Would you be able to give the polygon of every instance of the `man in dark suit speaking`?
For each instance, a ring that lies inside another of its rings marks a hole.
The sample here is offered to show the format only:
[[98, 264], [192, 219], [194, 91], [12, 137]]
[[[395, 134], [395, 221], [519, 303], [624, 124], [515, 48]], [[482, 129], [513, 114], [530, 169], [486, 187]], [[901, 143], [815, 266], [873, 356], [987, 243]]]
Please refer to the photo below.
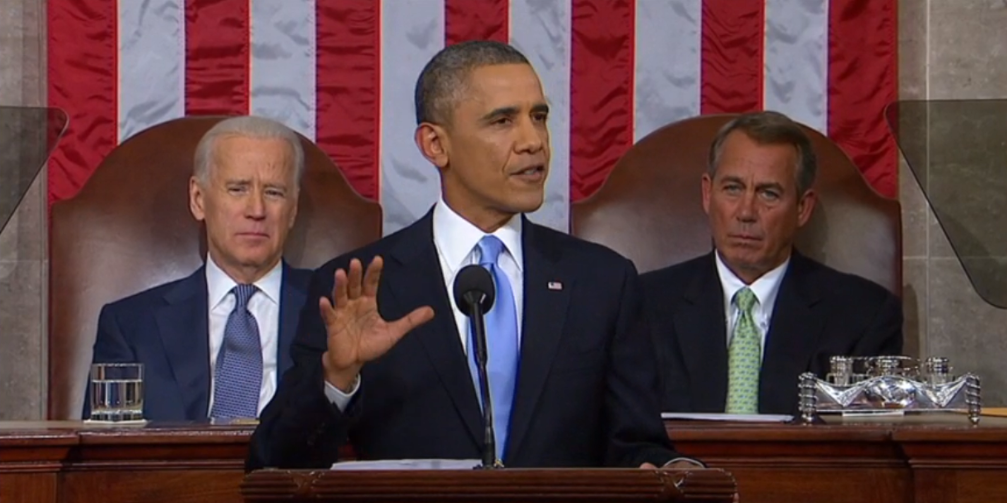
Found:
[[711, 148], [708, 173], [702, 176], [703, 204], [710, 221], [715, 250], [709, 254], [642, 276], [646, 307], [662, 373], [664, 412], [797, 413], [798, 375], [809, 370], [824, 378], [829, 369], [829, 358], [836, 355], [869, 356], [902, 352], [902, 314], [900, 301], [881, 286], [859, 277], [837, 271], [801, 255], [793, 248], [796, 231], [809, 220], [817, 198], [812, 188], [818, 166], [810, 141], [796, 123], [779, 113], [761, 112], [739, 116], [720, 130]]
[[296, 329], [297, 316], [304, 303], [310, 271], [291, 268], [282, 261], [283, 246], [296, 217], [299, 187], [305, 159], [298, 135], [282, 124], [259, 117], [240, 117], [223, 120], [208, 131], [197, 146], [190, 186], [190, 207], [195, 219], [205, 222], [208, 250], [206, 265], [184, 279], [162, 285], [105, 306], [100, 314], [93, 358], [94, 363], [144, 363], [144, 419], [166, 421], [255, 418], [276, 391], [279, 377], [290, 366], [289, 345]]
[[360, 459], [446, 458], [479, 460], [484, 443], [482, 412], [472, 370], [473, 342], [466, 317], [457, 310], [451, 292], [455, 274], [467, 264], [481, 264], [493, 275], [497, 299], [486, 317], [489, 377], [498, 460], [511, 467], [660, 466], [676, 459], [658, 415], [655, 363], [638, 313], [637, 276], [630, 262], [610, 250], [534, 224], [522, 215], [541, 206], [550, 159], [547, 104], [538, 77], [525, 57], [507, 44], [479, 41], [447, 47], [424, 68], [416, 88], [416, 142], [425, 157], [440, 170], [442, 196], [429, 213], [414, 224], [367, 247], [331, 261], [315, 272], [293, 348], [294, 367], [287, 373], [253, 437], [247, 467], [329, 467], [347, 439]]

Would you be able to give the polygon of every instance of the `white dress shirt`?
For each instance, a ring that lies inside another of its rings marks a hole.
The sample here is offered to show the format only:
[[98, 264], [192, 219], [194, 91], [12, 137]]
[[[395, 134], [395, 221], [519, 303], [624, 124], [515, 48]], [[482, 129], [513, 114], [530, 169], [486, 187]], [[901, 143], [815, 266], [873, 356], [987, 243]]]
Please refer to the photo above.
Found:
[[[452, 210], [441, 198], [435, 205], [432, 216], [433, 238], [463, 350], [468, 354], [470, 337], [469, 328], [469, 320], [457, 307], [453, 293], [453, 285], [456, 274], [466, 265], [477, 264], [480, 258], [480, 253], [477, 245], [487, 234]], [[498, 258], [497, 263], [509, 280], [514, 297], [518, 327], [518, 340], [521, 341], [523, 306], [523, 278], [522, 219], [520, 215], [515, 215], [505, 224], [491, 234], [501, 240], [505, 248]], [[325, 391], [329, 400], [341, 410], [345, 410], [350, 400], [359, 388], [360, 380], [358, 379], [347, 394], [326, 381]]]
[[[254, 317], [258, 325], [262, 354], [263, 368], [258, 407], [259, 414], [273, 397], [277, 386], [277, 367], [279, 316], [283, 269], [281, 260], [271, 271], [254, 283], [258, 290], [248, 301], [248, 310]], [[210, 393], [208, 416], [213, 406], [213, 392], [215, 384], [215, 366], [219, 352], [223, 344], [226, 323], [236, 304], [236, 297], [231, 290], [238, 284], [230, 277], [208, 256], [206, 264], [206, 276], [208, 291], [210, 378]]]
[[730, 347], [735, 327], [740, 317], [740, 310], [733, 301], [734, 297], [738, 291], [747, 286], [755, 295], [757, 302], [753, 307], [753, 317], [761, 338], [760, 353], [764, 358], [765, 350], [765, 342], [771, 323], [772, 314], [781, 282], [789, 264], [789, 257], [784, 263], [763, 275], [749, 286], [734, 274], [721, 259], [719, 252], [715, 252], [716, 265], [724, 296], [726, 323], [727, 328], [726, 339], [727, 346]]
[[[481, 239], [488, 235], [456, 213], [441, 199], [436, 205], [433, 211], [433, 232], [434, 242], [463, 349], [467, 355], [471, 338], [469, 327], [469, 319], [457, 307], [453, 292], [454, 277], [464, 266], [479, 263], [480, 252], [477, 246]], [[501, 240], [505, 248], [498, 258], [497, 263], [509, 280], [514, 297], [518, 327], [518, 341], [521, 341], [523, 306], [523, 251], [521, 243], [522, 220], [520, 215], [515, 215], [504, 225], [491, 234]]]

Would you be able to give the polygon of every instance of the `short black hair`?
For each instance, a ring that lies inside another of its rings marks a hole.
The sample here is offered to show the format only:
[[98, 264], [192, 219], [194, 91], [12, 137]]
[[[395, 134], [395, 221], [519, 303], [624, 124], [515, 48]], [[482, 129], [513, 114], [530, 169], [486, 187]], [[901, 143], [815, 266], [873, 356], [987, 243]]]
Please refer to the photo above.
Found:
[[472, 40], [448, 46], [441, 50], [426, 64], [417, 81], [414, 98], [417, 124], [428, 122], [438, 124], [448, 124], [454, 103], [466, 84], [466, 80], [470, 72], [482, 66], [507, 64], [530, 64], [527, 58], [520, 52], [509, 44], [488, 40]]
[[742, 131], [751, 139], [761, 145], [792, 145], [797, 151], [796, 181], [799, 197], [812, 187], [817, 173], [817, 158], [809, 138], [798, 123], [781, 113], [773, 111], [760, 111], [740, 115], [721, 128], [710, 148], [709, 155], [708, 173], [711, 178], [715, 177], [725, 140], [733, 131]]

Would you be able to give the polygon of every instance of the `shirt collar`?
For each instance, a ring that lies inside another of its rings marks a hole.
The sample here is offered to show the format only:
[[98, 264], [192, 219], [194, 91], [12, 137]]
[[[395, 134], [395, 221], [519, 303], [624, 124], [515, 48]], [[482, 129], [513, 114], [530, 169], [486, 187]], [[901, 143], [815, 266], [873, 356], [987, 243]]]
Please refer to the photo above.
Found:
[[789, 257], [779, 266], [764, 274], [751, 284], [747, 285], [731, 271], [723, 261], [719, 252], [714, 252], [717, 270], [723, 289], [725, 304], [725, 312], [729, 314], [736, 293], [741, 289], [747, 286], [755, 295], [760, 307], [769, 310], [775, 303], [782, 278], [786, 271], [790, 261]]
[[[436, 204], [433, 211], [433, 232], [435, 243], [448, 266], [452, 268], [452, 272], [456, 271], [466, 264], [473, 250], [486, 233], [465, 219], [448, 206], [442, 197]], [[521, 245], [522, 221], [521, 215], [517, 214], [492, 234], [501, 240], [509, 254], [514, 258], [519, 271], [523, 271], [523, 249]]]
[[[212, 257], [208, 253], [206, 264], [206, 276], [210, 306], [211, 310], [220, 304], [237, 284], [233, 279], [216, 264]], [[279, 303], [282, 280], [283, 261], [281, 260], [265, 275], [254, 283], [260, 293], [264, 294], [268, 299], [278, 305]]]

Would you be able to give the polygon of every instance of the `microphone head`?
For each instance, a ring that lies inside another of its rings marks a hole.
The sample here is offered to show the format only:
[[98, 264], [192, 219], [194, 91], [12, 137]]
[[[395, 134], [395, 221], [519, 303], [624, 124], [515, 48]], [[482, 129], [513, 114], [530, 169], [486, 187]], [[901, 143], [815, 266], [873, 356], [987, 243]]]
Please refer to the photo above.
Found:
[[493, 280], [489, 272], [480, 265], [469, 265], [462, 268], [455, 277], [453, 288], [455, 302], [460, 311], [467, 316], [472, 316], [471, 303], [478, 303], [483, 313], [488, 312], [493, 305], [495, 298], [495, 288]]

